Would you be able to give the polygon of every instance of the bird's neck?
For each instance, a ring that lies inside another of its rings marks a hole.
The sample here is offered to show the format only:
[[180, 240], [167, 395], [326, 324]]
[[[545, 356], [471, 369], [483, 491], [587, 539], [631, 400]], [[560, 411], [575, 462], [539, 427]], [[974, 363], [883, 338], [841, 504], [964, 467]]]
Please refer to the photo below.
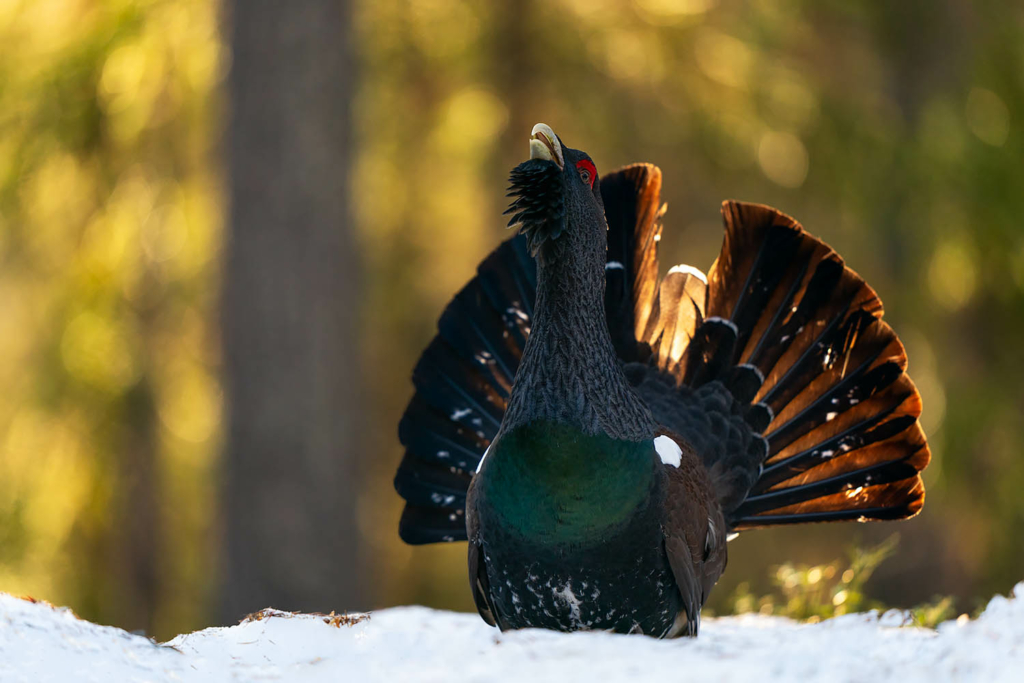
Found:
[[575, 230], [571, 224], [560, 239], [546, 246], [538, 259], [538, 289], [531, 330], [511, 394], [502, 427], [502, 432], [536, 420], [546, 420], [572, 426], [587, 435], [604, 434], [615, 439], [642, 441], [651, 438], [655, 425], [648, 409], [628, 385], [615, 353], [607, 325], [604, 303], [606, 243], [603, 231], [599, 240]]

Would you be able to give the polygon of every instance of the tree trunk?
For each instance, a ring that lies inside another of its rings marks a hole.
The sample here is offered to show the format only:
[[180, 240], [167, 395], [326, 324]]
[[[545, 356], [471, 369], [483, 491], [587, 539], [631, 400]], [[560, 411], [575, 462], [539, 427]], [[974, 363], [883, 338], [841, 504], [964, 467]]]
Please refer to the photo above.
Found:
[[231, 209], [223, 301], [223, 352], [229, 410], [224, 483], [224, 558], [221, 618], [228, 622], [265, 606], [304, 611], [352, 610], [367, 607], [356, 514], [362, 395], [358, 373], [358, 262], [352, 238], [347, 179], [351, 155], [350, 127], [353, 78], [348, 0], [237, 0], [231, 4], [233, 58], [230, 79], [231, 114], [227, 140]]

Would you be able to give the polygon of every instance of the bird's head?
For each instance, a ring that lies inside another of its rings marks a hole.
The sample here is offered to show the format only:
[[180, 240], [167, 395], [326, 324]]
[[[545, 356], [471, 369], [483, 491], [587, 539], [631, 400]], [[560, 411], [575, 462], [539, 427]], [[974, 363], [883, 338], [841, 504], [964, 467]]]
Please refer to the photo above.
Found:
[[531, 254], [543, 260], [563, 248], [568, 239], [583, 238], [579, 243], [605, 249], [604, 233], [607, 229], [597, 170], [589, 155], [582, 151], [566, 147], [548, 125], [540, 123], [532, 128], [530, 140], [530, 159], [517, 166], [510, 175], [509, 196], [515, 198], [506, 213], [513, 214], [508, 226], [519, 225], [521, 231], [526, 237]]

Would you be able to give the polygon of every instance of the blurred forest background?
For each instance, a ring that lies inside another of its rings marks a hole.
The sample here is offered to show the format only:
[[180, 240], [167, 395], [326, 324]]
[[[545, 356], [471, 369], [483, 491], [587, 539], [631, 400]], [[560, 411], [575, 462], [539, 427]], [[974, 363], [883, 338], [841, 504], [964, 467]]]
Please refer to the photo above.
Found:
[[0, 25], [0, 589], [70, 605], [83, 617], [167, 637], [265, 608], [347, 610], [414, 602], [470, 610], [463, 546], [410, 548], [396, 534], [401, 502], [389, 483], [401, 455], [395, 427], [412, 390], [408, 375], [447, 300], [502, 238], [507, 172], [526, 156], [530, 127], [542, 120], [607, 170], [641, 159], [661, 166], [668, 209], [661, 260], [708, 268], [720, 245], [719, 202], [732, 197], [776, 205], [829, 242], [882, 295], [888, 320], [906, 343], [933, 454], [924, 513], [904, 524], [818, 526], [748, 533], [730, 544], [730, 565], [710, 604], [720, 609], [740, 581], [768, 591], [772, 565], [831, 562], [852, 544], [871, 545], [899, 530], [902, 542], [863, 588], [869, 596], [900, 607], [951, 594], [965, 611], [1024, 577], [1024, 5], [1003, 0], [475, 0], [312, 0], [221, 3], [211, 0], [1, 0]]

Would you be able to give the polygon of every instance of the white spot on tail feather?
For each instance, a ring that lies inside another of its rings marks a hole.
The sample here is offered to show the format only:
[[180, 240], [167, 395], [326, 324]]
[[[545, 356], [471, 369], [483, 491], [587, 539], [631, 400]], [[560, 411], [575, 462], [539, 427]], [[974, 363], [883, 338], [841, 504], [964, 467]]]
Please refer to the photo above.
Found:
[[431, 495], [431, 501], [441, 506], [450, 507], [455, 501], [456, 496], [449, 494], [442, 494], [434, 491]]
[[702, 271], [692, 266], [684, 264], [680, 264], [674, 266], [669, 269], [668, 274], [678, 273], [691, 275], [699, 279], [706, 285], [708, 284], [706, 276]]
[[509, 315], [514, 316], [525, 322], [529, 320], [529, 316], [523, 311], [518, 307], [518, 302], [514, 302], [515, 305], [506, 309], [506, 313]]
[[606, 270], [610, 270], [623, 269], [624, 271], [624, 266], [621, 262], [615, 261], [610, 261], [606, 263]]
[[450, 420], [457, 421], [473, 412], [472, 409], [467, 408], [465, 409], [455, 409], [450, 416]]
[[724, 324], [731, 328], [734, 333], [738, 334], [738, 328], [735, 323], [730, 320], [725, 319], [718, 316], [713, 316], [706, 319], [706, 322], [712, 322]]
[[681, 461], [681, 448], [673, 439], [665, 435], [660, 435], [654, 439], [654, 444], [657, 452], [663, 464], [669, 465], [679, 468]]
[[737, 366], [743, 368], [748, 368], [753, 370], [761, 383], [762, 384], [764, 383], [765, 379], [764, 375], [758, 367], [752, 364], [745, 363]]

